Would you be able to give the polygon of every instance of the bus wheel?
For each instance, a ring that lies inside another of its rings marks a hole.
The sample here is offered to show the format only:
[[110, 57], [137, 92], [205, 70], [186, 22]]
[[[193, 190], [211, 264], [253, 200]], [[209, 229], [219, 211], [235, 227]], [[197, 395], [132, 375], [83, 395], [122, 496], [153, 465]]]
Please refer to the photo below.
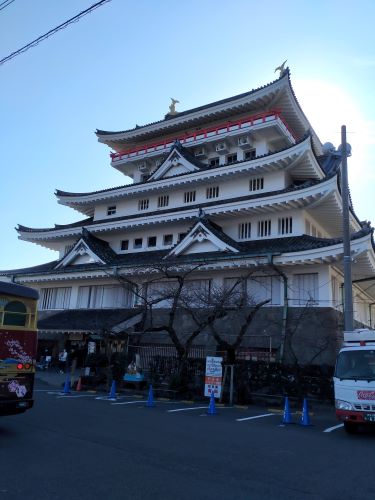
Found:
[[348, 434], [354, 434], [357, 432], [358, 428], [358, 427], [357, 423], [349, 422], [344, 422], [344, 426], [345, 430]]

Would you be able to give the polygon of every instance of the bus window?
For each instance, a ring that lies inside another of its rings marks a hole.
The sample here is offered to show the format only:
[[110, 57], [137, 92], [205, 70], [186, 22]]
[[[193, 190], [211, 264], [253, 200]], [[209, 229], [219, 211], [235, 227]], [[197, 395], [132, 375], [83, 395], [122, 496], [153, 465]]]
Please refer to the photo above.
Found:
[[4, 312], [3, 323], [4, 325], [13, 326], [26, 326], [27, 312], [26, 306], [22, 302], [18, 301], [12, 301], [8, 302], [4, 308]]

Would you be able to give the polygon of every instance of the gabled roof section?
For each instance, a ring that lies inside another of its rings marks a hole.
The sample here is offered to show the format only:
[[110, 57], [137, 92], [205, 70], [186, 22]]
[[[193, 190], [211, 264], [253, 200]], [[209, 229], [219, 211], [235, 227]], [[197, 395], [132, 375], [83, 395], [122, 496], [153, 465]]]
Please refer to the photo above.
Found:
[[55, 267], [55, 269], [68, 266], [86, 264], [92, 264], [94, 263], [103, 265], [112, 262], [116, 255], [114, 251], [110, 247], [108, 243], [92, 235], [87, 229], [83, 228], [82, 231], [82, 235], [77, 241], [69, 252], [59, 261]]
[[172, 146], [169, 154], [159, 167], [149, 178], [147, 182], [157, 180], [164, 178], [198, 171], [201, 169], [207, 169], [206, 165], [198, 161], [187, 149], [183, 147], [179, 141], [175, 141], [174, 145]]
[[169, 252], [165, 258], [174, 257], [181, 255], [212, 252], [226, 252], [239, 253], [239, 247], [238, 243], [228, 236], [222, 231], [221, 227], [205, 218], [202, 213], [201, 217], [198, 221], [178, 244]]

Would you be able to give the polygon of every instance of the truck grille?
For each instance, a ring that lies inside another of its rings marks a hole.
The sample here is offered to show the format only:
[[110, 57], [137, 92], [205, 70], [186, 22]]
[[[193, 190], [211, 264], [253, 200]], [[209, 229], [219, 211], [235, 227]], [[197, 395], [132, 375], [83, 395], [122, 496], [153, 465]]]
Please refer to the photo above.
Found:
[[353, 404], [354, 408], [359, 411], [375, 411], [375, 405], [367, 404]]

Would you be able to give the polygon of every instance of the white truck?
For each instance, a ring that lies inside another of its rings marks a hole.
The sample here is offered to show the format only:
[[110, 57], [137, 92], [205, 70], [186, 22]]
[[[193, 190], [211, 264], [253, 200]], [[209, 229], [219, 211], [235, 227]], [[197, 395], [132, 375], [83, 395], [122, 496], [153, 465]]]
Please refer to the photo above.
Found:
[[334, 387], [336, 415], [338, 419], [344, 423], [346, 432], [351, 433], [355, 433], [360, 424], [375, 424], [375, 330], [363, 329], [359, 329], [349, 332], [344, 332], [344, 340], [343, 345], [339, 352], [336, 362], [334, 377]]

